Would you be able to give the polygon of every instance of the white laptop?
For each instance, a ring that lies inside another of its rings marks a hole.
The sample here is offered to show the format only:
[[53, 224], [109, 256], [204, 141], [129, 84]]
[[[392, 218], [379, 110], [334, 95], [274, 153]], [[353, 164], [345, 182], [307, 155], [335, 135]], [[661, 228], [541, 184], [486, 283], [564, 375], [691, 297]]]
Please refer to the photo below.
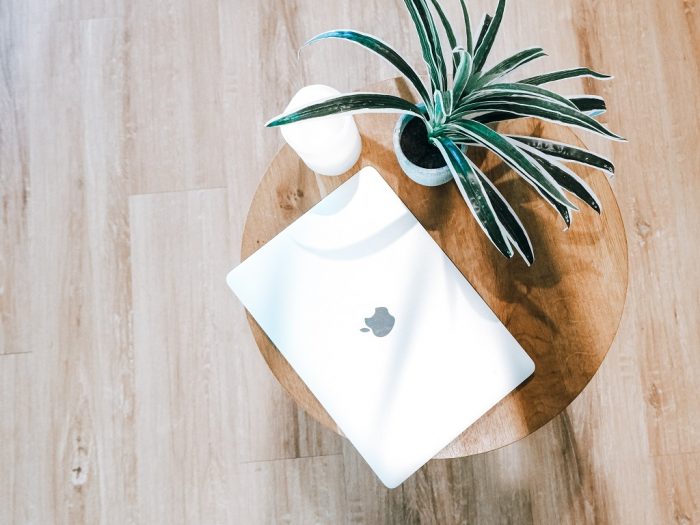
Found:
[[309, 388], [380, 479], [388, 488], [395, 488], [533, 373], [535, 364], [375, 169], [364, 168], [229, 273], [227, 283]]

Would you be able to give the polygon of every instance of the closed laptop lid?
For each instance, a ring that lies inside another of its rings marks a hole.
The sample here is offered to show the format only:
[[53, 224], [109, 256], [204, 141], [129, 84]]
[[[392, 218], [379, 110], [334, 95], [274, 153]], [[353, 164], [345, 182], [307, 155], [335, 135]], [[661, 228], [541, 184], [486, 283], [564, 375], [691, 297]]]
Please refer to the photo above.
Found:
[[385, 485], [395, 488], [534, 372], [535, 364], [375, 169], [364, 168], [229, 273], [227, 282], [246, 308]]

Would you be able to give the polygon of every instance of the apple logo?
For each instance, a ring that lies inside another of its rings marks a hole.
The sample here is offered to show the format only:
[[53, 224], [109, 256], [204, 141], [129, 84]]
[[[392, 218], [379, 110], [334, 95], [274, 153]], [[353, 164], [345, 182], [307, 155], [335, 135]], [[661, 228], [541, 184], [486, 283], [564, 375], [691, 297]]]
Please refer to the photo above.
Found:
[[383, 337], [389, 334], [393, 329], [395, 322], [395, 317], [391, 315], [386, 307], [376, 307], [373, 316], [365, 319], [365, 323], [367, 327], [360, 328], [360, 332], [369, 332], [371, 330], [374, 336], [379, 337]]

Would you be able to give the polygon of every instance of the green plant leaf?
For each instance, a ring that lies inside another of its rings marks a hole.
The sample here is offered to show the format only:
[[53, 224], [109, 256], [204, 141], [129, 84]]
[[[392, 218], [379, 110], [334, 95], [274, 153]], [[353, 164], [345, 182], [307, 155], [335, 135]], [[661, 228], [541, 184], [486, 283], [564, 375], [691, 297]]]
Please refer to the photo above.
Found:
[[461, 132], [467, 137], [482, 145], [492, 151], [531, 184], [549, 195], [556, 201], [569, 208], [576, 209], [575, 205], [571, 203], [553, 178], [540, 165], [519, 149], [505, 137], [495, 131], [480, 123], [469, 120], [447, 123], [445, 127], [454, 131]]
[[528, 152], [554, 179], [558, 184], [566, 190], [572, 193], [599, 214], [601, 213], [602, 207], [600, 202], [594, 192], [583, 179], [582, 179], [574, 172], [559, 162], [536, 149], [522, 143], [517, 146]]
[[[552, 196], [542, 191], [538, 188], [536, 188], [540, 195], [544, 197], [556, 210], [563, 220], [565, 224], [565, 230], [568, 230], [570, 228], [573, 218], [573, 211], [578, 211], [578, 208], [571, 209], [564, 206], [559, 202], [552, 198]], [[522, 153], [529, 159], [533, 162], [539, 164], [533, 156], [524, 151]]]
[[443, 73], [446, 78], [444, 70], [444, 61], [441, 69], [435, 55], [435, 49], [433, 43], [430, 39], [426, 23], [419, 10], [417, 3], [412, 0], [403, 0], [406, 6], [416, 29], [421, 47], [423, 58], [425, 62], [431, 83], [431, 93], [444, 88], [442, 81]]
[[454, 116], [467, 115], [471, 113], [492, 112], [503, 112], [523, 116], [533, 117], [588, 130], [615, 140], [623, 141], [626, 140], [606, 128], [592, 118], [578, 110], [565, 105], [548, 101], [536, 97], [514, 96], [505, 101], [476, 101], [463, 106]]
[[389, 62], [407, 78], [415, 88], [426, 105], [431, 104], [431, 99], [420, 78], [413, 68], [394, 50], [390, 46], [384, 42], [371, 35], [352, 30], [334, 30], [319, 34], [305, 43], [304, 47], [319, 41], [327, 39], [343, 39], [357, 44], [377, 54]]
[[534, 255], [532, 245], [528, 235], [519, 218], [507, 201], [496, 187], [476, 165], [467, 157], [467, 161], [480, 180], [488, 198], [501, 225], [504, 229], [508, 238], [529, 267], [534, 261]]
[[611, 79], [612, 77], [604, 74], [598, 73], [588, 68], [582, 67], [578, 67], [535, 76], [522, 80], [519, 82], [535, 85], [540, 85], [546, 83], [572, 78], [585, 77], [592, 77], [598, 79]]
[[467, 52], [461, 48], [456, 48], [455, 52], [461, 55], [458, 67], [454, 76], [453, 89], [453, 105], [458, 107], [462, 97], [466, 88], [472, 72], [472, 59], [468, 52]]
[[[533, 96], [566, 105], [574, 109], [578, 109], [576, 105], [568, 99], [554, 92], [535, 86], [517, 83], [503, 83], [499, 84], [491, 84], [481, 89], [468, 97], [463, 101], [462, 105], [474, 100], [489, 99], [487, 100], [499, 99], [507, 101], [509, 96], [518, 95]], [[459, 106], [456, 111], [459, 111]]]
[[414, 104], [395, 96], [376, 93], [353, 93], [336, 97], [310, 105], [290, 113], [277, 116], [266, 123], [266, 127], [275, 127], [313, 118], [342, 113], [390, 112], [407, 113], [425, 119], [419, 108]]
[[473, 44], [473, 37], [472, 35], [470, 18], [468, 10], [466, 3], [466, 0], [460, 0], [465, 29], [466, 37], [466, 48], [470, 56], [473, 52], [474, 47]]
[[554, 207], [563, 220], [565, 224], [565, 230], [568, 230], [570, 228], [572, 221], [572, 215], [570, 209], [564, 206], [545, 193], [541, 192], [538, 188], [538, 191], [549, 203], [552, 207]]
[[447, 74], [441, 42], [439, 33], [433, 17], [432, 13], [426, 0], [414, 0], [420, 16], [426, 28], [428, 34], [432, 52], [435, 62], [437, 65], [440, 78], [440, 90], [447, 90]]
[[585, 113], [589, 116], [597, 116], [603, 114], [607, 109], [604, 99], [601, 97], [589, 95], [583, 95], [581, 96], [574, 96], [569, 99], [574, 106], [580, 111]]
[[[440, 4], [438, 0], [431, 0], [434, 7], [440, 19], [445, 31], [451, 50], [455, 49], [457, 46], [457, 42], [451, 25]], [[458, 65], [455, 61], [455, 69], [457, 65]]]
[[507, 112], [501, 111], [491, 111], [485, 113], [474, 116], [472, 120], [479, 122], [483, 124], [487, 124], [516, 119], [525, 118], [525, 116]]
[[489, 27], [493, 19], [490, 15], [486, 14], [483, 19], [480, 28], [481, 28], [476, 42], [475, 49], [478, 49], [481, 45], [485, 37]]
[[511, 72], [521, 66], [538, 58], [546, 56], [546, 54], [542, 48], [531, 48], [519, 52], [497, 64], [483, 75], [476, 84], [474, 89], [478, 89]]
[[436, 91], [433, 98], [435, 103], [434, 108], [434, 125], [438, 126], [444, 124], [447, 118], [447, 111], [445, 106], [445, 102], [443, 98], [443, 91]]
[[461, 194], [482, 229], [500, 252], [508, 258], [512, 257], [514, 252], [507, 239], [507, 234], [498, 219], [495, 211], [486, 194], [485, 189], [460, 149], [455, 143], [448, 139], [442, 137], [431, 140], [440, 150], [448, 164]]
[[442, 92], [443, 102], [445, 107], [446, 117], [453, 111], [453, 94], [451, 90], [447, 90]]
[[474, 60], [474, 70], [479, 72], [483, 68], [494, 43], [494, 42], [502, 21], [506, 3], [506, 0], [499, 0], [499, 2], [494, 16], [492, 20], [489, 24], [485, 34], [483, 38], [476, 48]]
[[[602, 98], [589, 96], [581, 96], [579, 97], [572, 97], [569, 99], [565, 99], [573, 108], [584, 113], [589, 117], [596, 117], [606, 112], [606, 105]], [[491, 123], [528, 117], [531, 116], [511, 112], [501, 111], [492, 111], [475, 116], [473, 119], [482, 123]], [[466, 114], [461, 108], [457, 108], [454, 115], [459, 116]]]
[[528, 136], [508, 135], [508, 137], [532, 147], [552, 157], [555, 157], [563, 160], [593, 167], [614, 175], [614, 164], [609, 160], [595, 153], [566, 144], [549, 140]]

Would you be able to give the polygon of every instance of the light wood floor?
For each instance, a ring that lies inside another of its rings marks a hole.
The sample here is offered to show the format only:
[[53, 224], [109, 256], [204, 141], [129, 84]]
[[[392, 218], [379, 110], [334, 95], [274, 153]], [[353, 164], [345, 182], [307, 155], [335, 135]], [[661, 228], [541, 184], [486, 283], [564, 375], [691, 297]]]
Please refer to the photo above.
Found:
[[[512, 0], [497, 48], [498, 55], [540, 43], [551, 56], [531, 71], [585, 64], [617, 76], [611, 83], [562, 84], [564, 92], [586, 89], [606, 96], [611, 109], [606, 122], [629, 138], [629, 144], [598, 147], [614, 155], [619, 173], [614, 185], [626, 223], [630, 250], [630, 283], [626, 311], [612, 351], [587, 389], [564, 413], [530, 437], [496, 452], [463, 459], [431, 462], [397, 491], [384, 490], [351, 447], [297, 410], [272, 377], [256, 349], [239, 304], [224, 286], [224, 275], [237, 261], [244, 219], [256, 184], [281, 142], [279, 133], [261, 127], [303, 84], [318, 82], [349, 90], [394, 75], [389, 66], [352, 46], [332, 43], [296, 53], [305, 38], [332, 27], [352, 27], [380, 35], [419, 62], [419, 50], [400, 0], [1, 0], [0, 11], [0, 523], [227, 523], [374, 524], [531, 523], [700, 524], [700, 280], [698, 269], [700, 218], [700, 4], [694, 0]], [[472, 0], [478, 12], [496, 1]], [[445, 0], [456, 16], [459, 3]]]

